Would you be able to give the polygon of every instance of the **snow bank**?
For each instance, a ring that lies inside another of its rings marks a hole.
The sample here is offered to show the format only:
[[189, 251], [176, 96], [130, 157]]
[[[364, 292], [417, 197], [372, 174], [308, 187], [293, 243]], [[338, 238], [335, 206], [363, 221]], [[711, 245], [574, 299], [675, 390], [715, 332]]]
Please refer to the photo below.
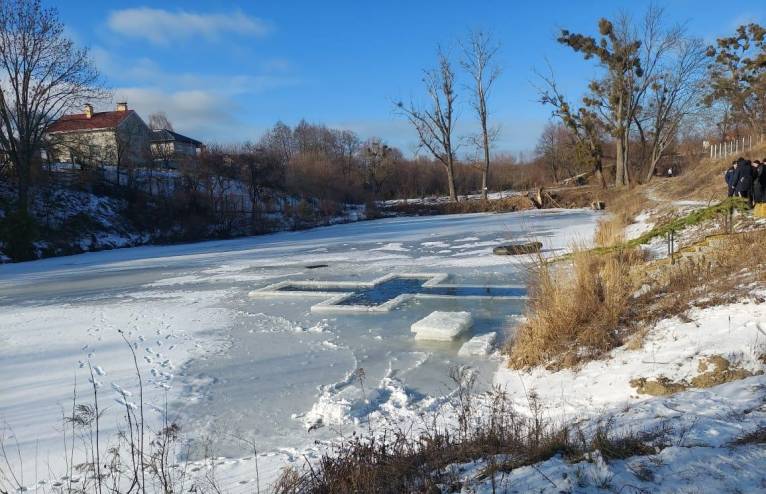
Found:
[[760, 444], [735, 444], [735, 440], [766, 426], [766, 411], [763, 406], [766, 396], [766, 376], [757, 376], [704, 390], [694, 390], [667, 397], [652, 399], [579, 424], [583, 430], [592, 432], [599, 424], [610, 422], [612, 434], [659, 430], [667, 431], [663, 447], [654, 454], [606, 461], [598, 450], [582, 461], [571, 462], [558, 455], [534, 465], [519, 468], [490, 480], [480, 475], [488, 465], [489, 459], [452, 466], [463, 482], [463, 492], [486, 494], [493, 492], [533, 492], [546, 494], [571, 493], [626, 492], [676, 493], [681, 492], [762, 492], [766, 481], [766, 449]]
[[571, 416], [597, 413], [609, 408], [624, 406], [644, 400], [648, 397], [640, 394], [629, 384], [631, 379], [665, 377], [673, 381], [689, 380], [699, 374], [700, 364], [714, 354], [726, 358], [731, 364], [752, 372], [762, 369], [764, 364], [758, 359], [766, 353], [766, 304], [740, 303], [695, 310], [690, 313], [691, 322], [683, 322], [677, 319], [662, 320], [650, 330], [639, 349], [630, 350], [623, 347], [613, 350], [607, 358], [587, 363], [578, 370], [567, 369], [554, 373], [539, 367], [525, 373], [502, 366], [495, 375], [495, 383], [504, 387], [515, 396], [526, 396], [532, 389], [537, 393], [541, 401], [562, 416]]
[[415, 333], [415, 340], [427, 340], [452, 341], [471, 328], [473, 324], [473, 318], [469, 312], [451, 312], [435, 311], [424, 318], [411, 325], [411, 331]]

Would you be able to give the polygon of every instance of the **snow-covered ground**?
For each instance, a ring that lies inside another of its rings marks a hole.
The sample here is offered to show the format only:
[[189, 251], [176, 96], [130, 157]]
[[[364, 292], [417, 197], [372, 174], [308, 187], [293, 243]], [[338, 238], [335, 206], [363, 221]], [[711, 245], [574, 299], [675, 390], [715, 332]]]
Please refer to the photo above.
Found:
[[[654, 453], [638, 453], [626, 459], [612, 458], [607, 461], [599, 451], [590, 452], [589, 457], [571, 461], [560, 455], [507, 473], [498, 472], [493, 479], [482, 475], [492, 458], [448, 466], [462, 480], [462, 493], [487, 494], [494, 492], [558, 494], [562, 492], [573, 493], [623, 492], [638, 493], [675, 493], [766, 492], [766, 450], [762, 440], [739, 442], [742, 438], [766, 428], [766, 376], [762, 374], [766, 355], [766, 304], [755, 300], [764, 294], [757, 290], [752, 300], [691, 311], [689, 323], [675, 319], [663, 320], [650, 329], [642, 346], [634, 349], [618, 348], [600, 360], [591, 362], [578, 369], [553, 372], [540, 368], [519, 372], [501, 366], [494, 378], [496, 385], [508, 393], [518, 411], [531, 415], [530, 405], [542, 406], [542, 416], [553, 425], [568, 424], [584, 432], [586, 437], [600, 427], [614, 438], [627, 435], [656, 434]], [[639, 393], [629, 382], [636, 378], [665, 378], [676, 383], [689, 383], [699, 374], [716, 370], [713, 363], [717, 357], [724, 357], [733, 369], [744, 371], [739, 379], [709, 388], [682, 391], [670, 396], [653, 397]], [[505, 457], [494, 458], [493, 464], [503, 463]]]
[[[122, 335], [135, 347], [146, 386], [144, 402], [157, 419], [167, 400], [170, 412], [191, 435], [215, 437], [212, 446], [221, 457], [218, 474], [230, 490], [236, 485], [247, 491], [253, 475], [252, 453], [230, 437], [233, 432], [256, 440], [262, 487], [274, 478], [282, 466], [320, 455], [325, 442], [372, 424], [418, 420], [422, 413], [437, 412], [452, 388], [447, 375], [452, 364], [467, 364], [479, 370], [479, 390], [490, 387], [500, 359], [473, 351], [458, 352], [468, 338], [498, 332], [500, 343], [522, 309], [523, 301], [480, 299], [413, 299], [384, 314], [315, 314], [309, 309], [322, 298], [248, 298], [248, 292], [283, 280], [369, 281], [391, 273], [446, 273], [450, 283], [477, 285], [516, 285], [524, 281], [523, 259], [491, 255], [492, 247], [519, 238], [541, 239], [548, 254], [555, 254], [575, 240], [589, 240], [598, 214], [580, 210], [546, 210], [517, 213], [395, 218], [233, 240], [160, 247], [140, 247], [0, 266], [0, 418], [24, 457], [24, 484], [31, 487], [61, 471], [62, 413], [70, 406], [75, 385], [79, 401], [91, 400], [89, 367], [100, 385], [99, 396], [107, 410], [101, 426], [113, 432], [126, 401], [135, 403], [137, 391], [130, 351]], [[416, 341], [409, 326], [436, 310], [471, 312], [474, 321], [473, 330], [454, 342]]]
[[585, 420], [579, 426], [586, 431], [610, 422], [609, 428], [614, 435], [665, 431], [654, 454], [638, 454], [629, 458], [605, 461], [599, 451], [577, 462], [567, 461], [559, 455], [533, 465], [519, 468], [508, 474], [496, 474], [494, 487], [490, 479], [477, 477], [490, 459], [454, 466], [464, 483], [462, 493], [487, 494], [494, 492], [556, 494], [564, 492], [585, 494], [609, 492], [640, 493], [753, 493], [766, 491], [766, 449], [762, 442], [737, 444], [737, 440], [766, 426], [766, 378], [756, 376], [707, 389], [687, 391], [668, 397], [653, 398], [630, 406], [609, 408], [598, 420]]

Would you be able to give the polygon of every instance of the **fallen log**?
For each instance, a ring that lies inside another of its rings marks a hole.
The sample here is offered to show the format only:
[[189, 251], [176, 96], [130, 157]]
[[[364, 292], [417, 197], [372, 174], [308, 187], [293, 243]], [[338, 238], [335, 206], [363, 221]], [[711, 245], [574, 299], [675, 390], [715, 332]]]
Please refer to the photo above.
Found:
[[520, 255], [536, 253], [540, 252], [542, 249], [542, 243], [537, 241], [532, 242], [521, 242], [508, 244], [496, 247], [493, 250], [493, 254], [498, 255]]

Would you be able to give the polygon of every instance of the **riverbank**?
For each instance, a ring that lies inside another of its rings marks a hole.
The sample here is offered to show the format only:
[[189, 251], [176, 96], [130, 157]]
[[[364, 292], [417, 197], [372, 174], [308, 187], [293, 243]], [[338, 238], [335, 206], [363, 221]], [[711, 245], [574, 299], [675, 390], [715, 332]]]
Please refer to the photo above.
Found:
[[[481, 492], [592, 492], [602, 490], [641, 492], [677, 492], [681, 490], [704, 492], [748, 492], [764, 488], [766, 409], [766, 259], [760, 247], [766, 242], [766, 224], [746, 211], [706, 210], [709, 201], [666, 199], [667, 181], [634, 191], [642, 196], [615, 207], [595, 233], [597, 249], [584, 246], [554, 266], [542, 261], [532, 275], [532, 302], [505, 348], [511, 359], [494, 375], [495, 392], [472, 395], [469, 380], [453, 401], [453, 417], [426, 429], [426, 442], [421, 432], [381, 441], [349, 441], [318, 462], [313, 475], [292, 471], [283, 479], [289, 485], [280, 492], [316, 492], [348, 489], [367, 492], [365, 485], [389, 485], [401, 490]], [[516, 346], [532, 341], [537, 355], [533, 360]], [[539, 291], [541, 265], [544, 277], [556, 273], [547, 290]], [[650, 231], [673, 231], [673, 246], [666, 235], [652, 235]]]

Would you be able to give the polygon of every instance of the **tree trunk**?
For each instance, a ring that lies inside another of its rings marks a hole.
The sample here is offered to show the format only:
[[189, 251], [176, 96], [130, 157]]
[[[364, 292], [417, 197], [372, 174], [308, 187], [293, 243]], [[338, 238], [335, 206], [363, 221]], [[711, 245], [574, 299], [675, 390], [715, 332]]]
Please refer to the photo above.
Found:
[[624, 161], [625, 155], [624, 141], [620, 136], [615, 142], [616, 149], [615, 166], [615, 185], [619, 187], [622, 186], [627, 185], [626, 171], [624, 166], [625, 160]]
[[454, 170], [453, 157], [448, 155], [447, 172], [448, 183], [450, 202], [457, 202], [457, 197], [455, 187], [454, 174]]
[[486, 121], [483, 121], [483, 136], [484, 158], [484, 166], [482, 176], [482, 199], [487, 201], [488, 197], [488, 178], [490, 163], [490, 157], [489, 140], [488, 133], [486, 127]]
[[654, 175], [654, 172], [658, 162], [659, 162], [662, 153], [657, 153], [653, 150], [651, 154], [649, 162], [650, 164], [645, 177], [645, 183], [649, 183]]
[[23, 166], [19, 166], [18, 175], [18, 210], [22, 215], [26, 215], [28, 211], [29, 201], [29, 168], [27, 164]]
[[603, 173], [603, 167], [600, 159], [598, 159], [595, 165], [595, 174], [603, 189], [607, 189], [608, 187], [606, 180]]

